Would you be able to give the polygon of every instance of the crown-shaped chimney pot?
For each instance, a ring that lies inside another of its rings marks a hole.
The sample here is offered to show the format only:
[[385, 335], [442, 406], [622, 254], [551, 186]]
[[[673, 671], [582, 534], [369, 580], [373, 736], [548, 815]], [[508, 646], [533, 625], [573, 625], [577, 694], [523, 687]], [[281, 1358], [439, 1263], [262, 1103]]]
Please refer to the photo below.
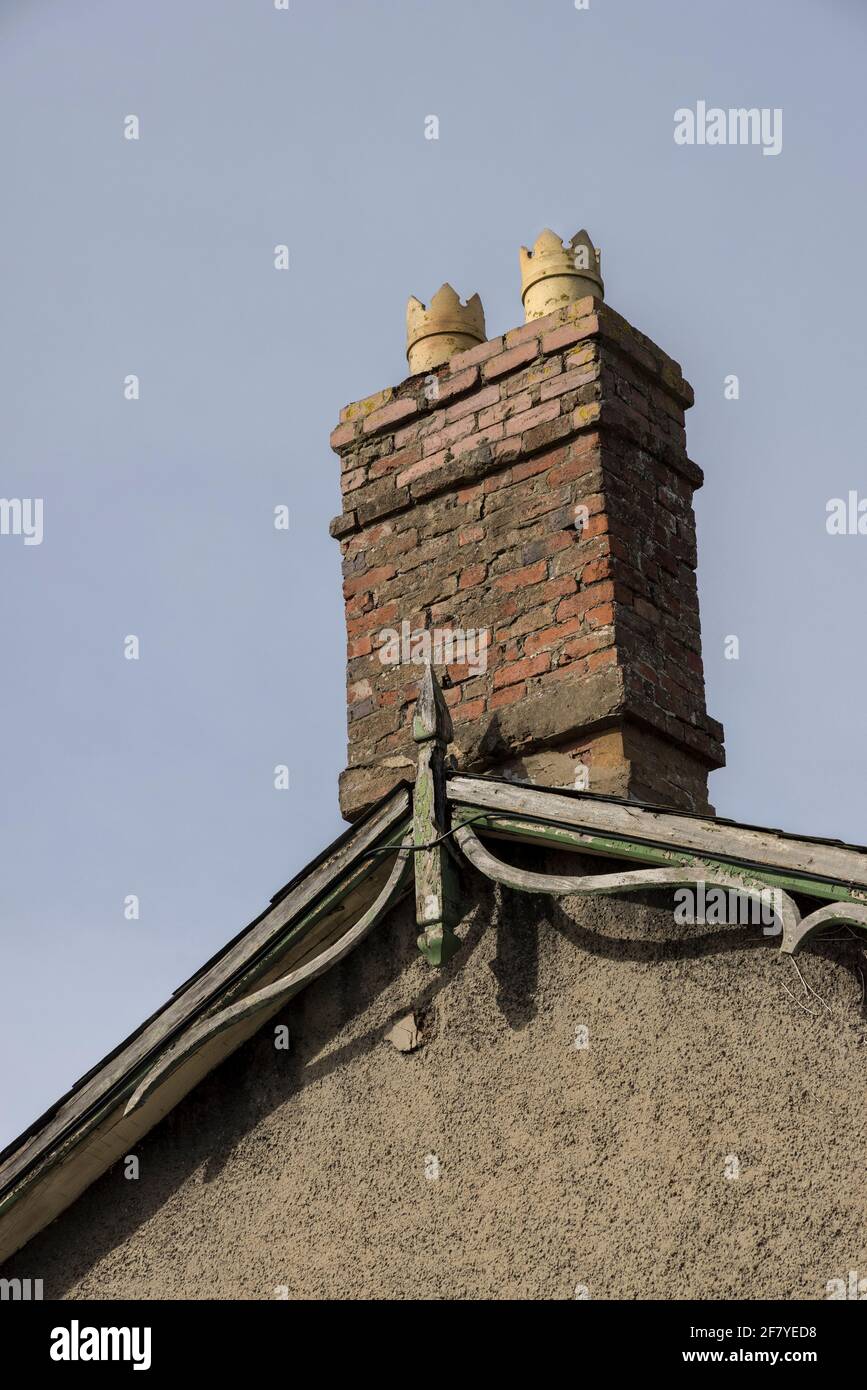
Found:
[[530, 322], [563, 308], [570, 303], [590, 295], [602, 301], [604, 297], [604, 286], [601, 275], [599, 251], [594, 247], [586, 230], [577, 232], [568, 244], [547, 227], [540, 234], [531, 251], [522, 246], [519, 252], [525, 321]]
[[473, 347], [486, 340], [484, 312], [479, 295], [475, 293], [464, 305], [451, 285], [445, 282], [426, 306], [414, 296], [409, 297], [407, 308], [407, 358], [412, 375], [431, 370], [448, 361], [454, 354]]

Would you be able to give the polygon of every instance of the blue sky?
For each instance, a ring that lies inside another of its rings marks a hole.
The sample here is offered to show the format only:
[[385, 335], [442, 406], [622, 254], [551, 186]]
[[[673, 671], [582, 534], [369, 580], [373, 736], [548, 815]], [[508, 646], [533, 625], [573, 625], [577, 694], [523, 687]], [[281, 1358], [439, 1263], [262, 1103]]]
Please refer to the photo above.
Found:
[[[698, 501], [700, 586], [709, 711], [725, 723], [729, 764], [710, 784], [720, 815], [863, 842], [866, 536], [827, 534], [826, 502], [867, 488], [864, 74], [867, 14], [858, 0], [736, 0], [713, 6], [678, 0], [592, 0], [584, 12], [569, 1], [290, 0], [285, 12], [268, 0], [151, 0], [148, 5], [4, 0], [0, 5], [4, 288], [2, 496], [44, 499], [43, 544], [0, 535], [3, 732], [0, 1143], [10, 1139], [158, 1005], [341, 829], [336, 782], [345, 757], [344, 637], [338, 548], [326, 528], [339, 507], [338, 468], [327, 441], [342, 404], [402, 379], [406, 297], [428, 298], [446, 278], [465, 296], [479, 291], [492, 335], [522, 322], [517, 254], [547, 224], [567, 237], [584, 225], [602, 248], [607, 301], [679, 361], [697, 394], [687, 422], [690, 453], [707, 473]], [[676, 145], [673, 112], [697, 104], [781, 109], [783, 150]], [[290, 246], [290, 271], [274, 271], [273, 247]], [[288, 534], [271, 525], [278, 503], [291, 508]], [[290, 766], [290, 790], [273, 789], [275, 764]], [[126, 635], [140, 637], [140, 660], [123, 659]], [[140, 400], [124, 400], [123, 380], [138, 375]], [[127, 115], [139, 116], [140, 140], [123, 139]], [[724, 659], [725, 636], [739, 637], [739, 661]], [[428, 114], [439, 116], [440, 139], [423, 138]], [[725, 400], [724, 378], [739, 377], [740, 399]], [[139, 896], [140, 919], [124, 918], [127, 895]]]

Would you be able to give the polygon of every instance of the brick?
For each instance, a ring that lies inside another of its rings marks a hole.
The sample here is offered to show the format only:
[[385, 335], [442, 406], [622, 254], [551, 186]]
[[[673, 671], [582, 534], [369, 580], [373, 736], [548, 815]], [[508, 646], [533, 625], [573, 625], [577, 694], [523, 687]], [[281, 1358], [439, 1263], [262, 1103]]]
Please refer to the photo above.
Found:
[[532, 405], [532, 400], [529, 392], [525, 392], [503, 401], [499, 401], [499, 387], [489, 388], [497, 392], [497, 402], [479, 414], [479, 424], [480, 428], [499, 423], [511, 416], [530, 409]]
[[[601, 319], [601, 316], [610, 312], [607, 305], [593, 295], [588, 295], [573, 302], [560, 311], [559, 318], [564, 323], [580, 321], [589, 316], [594, 315]], [[627, 320], [621, 320], [625, 324]]]
[[576, 582], [573, 575], [563, 575], [551, 579], [542, 587], [542, 596], [544, 600], [559, 598], [574, 592], [576, 588]]
[[514, 482], [520, 482], [533, 476], [550, 470], [554, 461], [550, 453], [517, 463], [512, 470], [511, 477]]
[[537, 583], [546, 577], [547, 573], [546, 561], [542, 560], [534, 564], [526, 566], [497, 577], [494, 581], [494, 587], [504, 592], [510, 592]]
[[586, 620], [590, 626], [599, 627], [607, 627], [613, 625], [615, 621], [615, 611], [613, 603], [604, 603], [591, 608], [586, 615]]
[[452, 448], [452, 452], [455, 458], [459, 458], [487, 444], [491, 444], [502, 436], [504, 428], [502, 424], [489, 426], [484, 430], [480, 430], [473, 434], [468, 435], [456, 442]]
[[576, 368], [584, 366], [590, 362], [600, 363], [600, 359], [596, 344], [591, 342], [572, 349], [563, 358], [564, 370], [568, 372]]
[[541, 650], [560, 645], [564, 640], [577, 632], [581, 625], [581, 619], [577, 617], [562, 623], [557, 624], [537, 633], [533, 633], [525, 639], [524, 650], [526, 655], [531, 656]]
[[562, 371], [562, 364], [559, 357], [552, 356], [546, 360], [533, 363], [522, 371], [508, 378], [502, 385], [507, 396], [532, 389], [543, 381], [550, 379]]
[[437, 393], [432, 404], [440, 405], [456, 396], [472, 389], [479, 380], [479, 373], [478, 366], [473, 365], [462, 371], [455, 372], [444, 380], [438, 382]]
[[408, 447], [387, 455], [372, 465], [369, 471], [369, 476], [372, 481], [396, 471], [403, 472], [422, 458], [422, 445], [420, 441]]
[[468, 414], [475, 414], [499, 401], [500, 393], [500, 386], [492, 385], [486, 387], [467, 398], [447, 408], [444, 416], [448, 422], [460, 419]]
[[557, 621], [561, 622], [576, 615], [585, 614], [589, 609], [614, 599], [614, 587], [612, 583], [602, 582], [581, 590], [573, 595], [566, 597], [557, 609]]
[[463, 701], [452, 711], [454, 722], [459, 723], [479, 719], [483, 716], [485, 709], [485, 702], [482, 697], [474, 700]]
[[551, 381], [543, 383], [540, 394], [542, 402], [551, 399], [584, 385], [597, 380], [598, 372], [595, 367], [591, 366], [586, 368], [565, 372]]
[[521, 437], [521, 444], [523, 452], [531, 452], [548, 446], [567, 436], [571, 433], [571, 428], [568, 418], [560, 417], [538, 425], [526, 431]]
[[356, 426], [354, 422], [347, 421], [339, 425], [331, 432], [329, 440], [332, 449], [336, 451], [352, 441], [355, 437], [356, 433]]
[[364, 589], [371, 588], [393, 577], [395, 573], [394, 566], [388, 565], [369, 571], [365, 574], [344, 583], [343, 590], [346, 598]]
[[534, 320], [509, 331], [505, 336], [505, 344], [508, 349], [528, 342], [538, 340], [541, 330], [539, 325], [547, 322], [547, 320]]
[[602, 417], [602, 410], [600, 402], [594, 402], [590, 404], [578, 406], [572, 414], [572, 424], [576, 430], [583, 430], [599, 423]]
[[423, 453], [429, 455], [447, 448], [468, 435], [472, 434], [475, 428], [475, 422], [470, 414], [465, 416], [442, 428], [423, 442]]
[[459, 588], [464, 589], [476, 586], [484, 581], [487, 572], [485, 564], [478, 564], [469, 567], [461, 572], [459, 582]]
[[495, 689], [514, 684], [546, 671], [550, 665], [550, 655], [545, 651], [534, 656], [511, 662], [499, 668], [494, 674], [494, 685]]
[[[470, 451], [463, 457], [456, 457], [448, 450], [442, 455], [435, 455], [436, 459], [441, 461], [440, 466], [414, 480], [410, 487], [412, 498], [415, 502], [421, 502], [435, 494], [449, 490], [449, 495], [453, 495], [453, 490], [456, 483], [472, 477], [476, 477], [485, 472], [489, 465], [487, 455], [482, 455], [479, 450]], [[455, 445], [453, 449], [458, 450], [461, 445]]]
[[561, 656], [575, 660], [581, 659], [600, 649], [606, 640], [611, 640], [603, 637], [601, 631], [595, 631], [585, 635], [579, 636], [565, 643], [561, 650]]
[[445, 462], [447, 450], [438, 453], [422, 459], [397, 475], [396, 484], [401, 487], [407, 486], [418, 478], [429, 474], [441, 468]]
[[660, 624], [662, 616], [657, 607], [641, 598], [636, 598], [634, 606], [638, 614], [654, 624]]
[[516, 436], [510, 439], [503, 439], [493, 444], [493, 457], [499, 464], [506, 464], [520, 457], [521, 453], [520, 437]]
[[509, 625], [496, 627], [495, 636], [497, 640], [508, 641], [514, 640], [529, 633], [536, 632], [553, 624], [554, 614], [553, 604], [546, 604], [539, 607], [531, 609], [513, 621], [509, 620]]
[[496, 379], [533, 360], [537, 355], [536, 345], [534, 341], [517, 347], [493, 357], [485, 363], [482, 370], [484, 378], [489, 381]]
[[573, 444], [570, 448], [566, 461], [556, 464], [549, 475], [548, 481], [551, 486], [557, 486], [583, 477], [599, 466], [599, 458], [596, 452], [576, 452]]
[[[370, 522], [378, 519], [408, 505], [410, 498], [408, 491], [393, 487], [372, 497], [361, 505], [361, 491], [353, 496], [358, 498], [357, 517], [359, 526], [365, 526]], [[363, 491], [371, 491], [380, 485], [375, 484]]]
[[541, 340], [541, 351], [545, 355], [582, 340], [598, 332], [599, 328], [599, 322], [596, 314], [591, 314], [573, 323], [565, 324], [544, 335]]
[[369, 606], [361, 618], [352, 620], [352, 623], [347, 625], [349, 632], [353, 635], [360, 633], [370, 633], [394, 622], [398, 615], [398, 606], [396, 602], [389, 602], [374, 609]]
[[524, 697], [525, 691], [525, 686], [523, 682], [504, 687], [492, 693], [487, 702], [487, 708], [492, 711], [514, 703]]
[[356, 512], [352, 509], [335, 517], [329, 522], [329, 532], [332, 537], [339, 540], [346, 535], [355, 529], [357, 522]]
[[366, 481], [367, 473], [365, 468], [357, 468], [343, 475], [341, 482], [341, 487], [344, 494], [350, 492], [361, 485]]
[[456, 354], [450, 359], [449, 365], [452, 372], [457, 373], [470, 366], [482, 363], [502, 351], [503, 342], [502, 338], [496, 338], [477, 345], [473, 348]]
[[413, 398], [401, 398], [390, 402], [372, 413], [364, 420], [363, 429], [365, 435], [385, 428], [389, 425], [397, 423], [419, 413], [419, 406]]
[[602, 557], [585, 565], [581, 573], [582, 585], [591, 585], [599, 580], [612, 577], [614, 571], [611, 560], [607, 557]]
[[609, 517], [603, 510], [595, 514], [591, 514], [583, 528], [581, 534], [582, 541], [591, 539], [608, 531], [609, 527]]
[[616, 663], [618, 658], [618, 653], [616, 648], [610, 647], [588, 655], [586, 659], [588, 672], [593, 672], [606, 666], [612, 665]]
[[578, 539], [574, 532], [558, 532], [540, 535], [535, 535], [533, 539], [524, 543], [521, 552], [521, 558], [525, 564], [530, 564], [539, 559], [550, 556], [567, 549], [571, 549]]
[[370, 414], [393, 398], [393, 388], [389, 387], [360, 400], [349, 404], [340, 411], [339, 419], [341, 423], [358, 420]]
[[559, 402], [552, 401], [524, 411], [505, 421], [504, 426], [504, 432], [507, 437], [524, 431], [534, 426], [551, 420], [559, 415]]
[[358, 618], [368, 614], [373, 605], [370, 593], [365, 591], [357, 594], [351, 598], [346, 600], [345, 607], [347, 618], [354, 621]]
[[395, 432], [392, 438], [394, 450], [399, 451], [406, 447], [414, 444], [428, 435], [435, 429], [440, 427], [441, 416], [431, 415], [427, 417], [415, 420], [410, 424]]

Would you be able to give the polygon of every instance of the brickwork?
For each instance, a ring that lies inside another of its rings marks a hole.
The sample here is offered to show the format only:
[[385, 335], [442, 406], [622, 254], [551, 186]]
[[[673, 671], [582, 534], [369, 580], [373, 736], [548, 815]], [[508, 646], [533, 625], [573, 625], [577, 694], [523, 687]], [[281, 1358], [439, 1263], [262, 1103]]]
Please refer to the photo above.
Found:
[[695, 572], [696, 543], [692, 496], [703, 475], [686, 454], [684, 412], [694, 397], [677, 364], [604, 304], [588, 298], [453, 357], [435, 373], [420, 375], [344, 409], [330, 442], [340, 457], [344, 512], [331, 524], [343, 552], [348, 654], [349, 758], [340, 786], [342, 811], [351, 820], [415, 767], [409, 721], [422, 667], [405, 659], [386, 665], [387, 633], [403, 633], [402, 657], [423, 651], [422, 633], [490, 633], [486, 652], [443, 649], [438, 670], [454, 722], [456, 764], [553, 785], [580, 785], [582, 763], [588, 767], [589, 790], [629, 795], [695, 810], [707, 810], [707, 773], [723, 762], [722, 727], [706, 714]]

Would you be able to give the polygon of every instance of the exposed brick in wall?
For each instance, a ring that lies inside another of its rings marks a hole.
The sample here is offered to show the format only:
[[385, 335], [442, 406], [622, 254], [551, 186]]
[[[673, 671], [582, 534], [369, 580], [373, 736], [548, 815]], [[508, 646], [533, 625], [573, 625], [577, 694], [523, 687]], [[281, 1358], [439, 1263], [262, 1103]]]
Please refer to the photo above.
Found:
[[[489, 630], [484, 673], [454, 661], [445, 668], [459, 767], [490, 769], [552, 785], [573, 785], [577, 761], [590, 765], [590, 789], [705, 810], [708, 769], [723, 764], [722, 727], [705, 713], [692, 496], [703, 475], [686, 454], [684, 412], [694, 398], [676, 363], [605, 305], [587, 299], [454, 357], [436, 373], [436, 399], [428, 376], [417, 376], [344, 409], [330, 442], [340, 457], [344, 511], [331, 525], [342, 549], [348, 647], [349, 758], [340, 786], [343, 812], [351, 820], [415, 767], [409, 723], [421, 668], [412, 664], [385, 665], [380, 656], [383, 629]], [[575, 528], [575, 507], [586, 508], [586, 525]]]

